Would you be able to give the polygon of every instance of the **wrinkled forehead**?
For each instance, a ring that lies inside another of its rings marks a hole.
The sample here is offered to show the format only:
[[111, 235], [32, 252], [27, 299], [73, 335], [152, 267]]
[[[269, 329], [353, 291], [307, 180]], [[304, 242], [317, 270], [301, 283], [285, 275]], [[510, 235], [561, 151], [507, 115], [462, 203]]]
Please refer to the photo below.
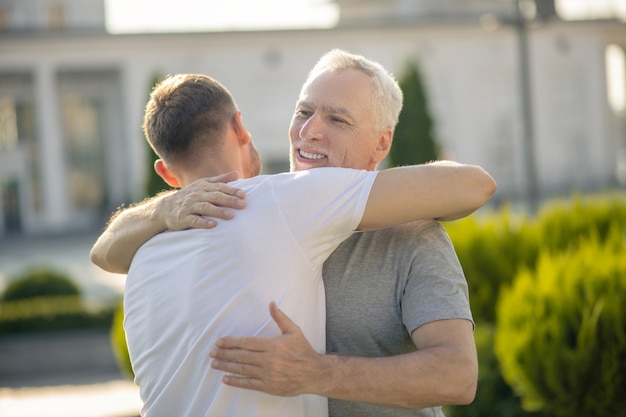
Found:
[[300, 95], [310, 94], [311, 90], [332, 88], [331, 92], [338, 94], [342, 93], [356, 87], [367, 92], [372, 92], [374, 88], [374, 83], [371, 77], [364, 72], [353, 68], [343, 68], [339, 69], [328, 69], [317, 73], [308, 78], [302, 88]]
[[373, 81], [366, 74], [361, 71], [350, 69], [343, 69], [339, 70], [327, 70], [310, 79], [307, 84], [304, 85], [299, 98], [298, 104], [307, 106], [311, 108], [320, 108], [333, 113], [358, 113], [364, 111], [371, 112], [373, 94], [374, 88]]

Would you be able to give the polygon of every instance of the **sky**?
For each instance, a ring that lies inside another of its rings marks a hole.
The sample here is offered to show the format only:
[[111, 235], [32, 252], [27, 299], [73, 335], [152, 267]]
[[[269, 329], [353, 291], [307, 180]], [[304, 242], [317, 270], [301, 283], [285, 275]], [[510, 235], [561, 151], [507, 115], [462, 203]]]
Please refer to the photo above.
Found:
[[[336, 4], [329, 0], [105, 0], [107, 29], [112, 33], [157, 32], [186, 32], [214, 30], [237, 30], [284, 29], [304, 27], [333, 27], [339, 19], [339, 12]], [[626, 20], [626, 0], [557, 0], [557, 8], [564, 18], [570, 19], [593, 18], [612, 16]]]
[[564, 18], [580, 19], [583, 18], [599, 18], [611, 16], [626, 20], [626, 0], [557, 0], [557, 7], [562, 14]]
[[107, 28], [111, 33], [199, 31], [208, 30], [243, 30], [309, 27], [333, 27], [338, 19], [338, 11], [336, 5], [327, 0], [125, 0], [105, 0]]

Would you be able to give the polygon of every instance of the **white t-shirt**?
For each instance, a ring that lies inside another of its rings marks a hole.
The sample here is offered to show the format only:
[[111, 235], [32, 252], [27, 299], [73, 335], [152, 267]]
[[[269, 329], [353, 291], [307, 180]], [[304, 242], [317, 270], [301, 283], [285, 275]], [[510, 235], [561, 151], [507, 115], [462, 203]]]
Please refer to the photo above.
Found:
[[186, 417], [217, 416], [319, 417], [327, 415], [327, 399], [319, 396], [280, 397], [226, 386], [220, 380], [224, 373], [211, 368], [208, 354], [217, 338], [228, 335], [276, 336], [281, 333], [269, 315], [268, 304], [273, 301], [299, 325], [314, 349], [323, 353], [325, 346], [325, 299], [321, 272], [324, 261], [341, 242], [352, 234], [360, 222], [376, 172], [331, 168], [319, 168], [314, 170], [257, 177], [232, 183], [247, 192], [247, 209], [236, 212], [234, 220], [220, 222], [216, 228], [163, 232], [144, 244], [134, 257], [127, 279], [124, 300], [126, 337], [136, 379], [143, 403], [142, 416]]

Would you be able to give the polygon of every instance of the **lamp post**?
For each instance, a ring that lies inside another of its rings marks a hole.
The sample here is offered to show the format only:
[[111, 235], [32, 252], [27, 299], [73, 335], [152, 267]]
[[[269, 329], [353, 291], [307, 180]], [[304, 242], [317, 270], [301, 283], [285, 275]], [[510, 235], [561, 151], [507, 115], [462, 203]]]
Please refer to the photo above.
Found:
[[531, 212], [535, 214], [539, 205], [539, 189], [537, 175], [537, 167], [535, 155], [535, 147], [534, 122], [532, 112], [532, 102], [530, 68], [527, 23], [521, 9], [521, 0], [514, 0], [515, 16], [513, 24], [516, 31], [518, 43], [519, 77], [520, 96], [521, 102], [523, 151], [524, 161], [524, 168], [526, 175], [526, 196]]

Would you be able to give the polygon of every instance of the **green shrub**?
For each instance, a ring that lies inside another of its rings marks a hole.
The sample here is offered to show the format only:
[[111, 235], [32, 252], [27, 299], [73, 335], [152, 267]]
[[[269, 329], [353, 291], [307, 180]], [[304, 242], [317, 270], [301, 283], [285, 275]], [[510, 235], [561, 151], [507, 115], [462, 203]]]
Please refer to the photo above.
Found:
[[124, 373], [132, 379], [134, 375], [131, 364], [127, 346], [123, 324], [124, 316], [123, 303], [120, 303], [118, 307], [116, 308], [110, 335], [112, 347], [114, 353], [119, 367]]
[[538, 247], [538, 231], [534, 224], [525, 217], [513, 214], [506, 208], [500, 212], [491, 214], [484, 217], [471, 216], [458, 221], [446, 223], [445, 228], [453, 243], [467, 280], [470, 294], [472, 311], [476, 321], [483, 323], [493, 323], [495, 319], [495, 305], [501, 286], [510, 283], [520, 265], [532, 266], [537, 255]]
[[0, 334], [54, 331], [89, 328], [105, 328], [111, 325], [112, 312], [109, 308], [93, 312], [86, 311], [79, 296], [54, 296], [52, 297], [37, 297], [0, 303]]
[[60, 272], [44, 267], [40, 267], [29, 271], [11, 282], [7, 287], [3, 295], [2, 300], [9, 301], [39, 297], [57, 296], [80, 295], [80, 291], [78, 287], [69, 276]]
[[564, 417], [576, 416], [597, 417], [625, 415], [626, 405], [626, 312], [622, 302], [626, 297], [626, 238], [620, 226], [615, 224], [607, 230], [606, 243], [600, 244], [598, 236], [578, 241], [575, 248], [559, 254], [542, 251], [536, 271], [526, 270], [520, 272], [511, 288], [503, 290], [497, 309], [498, 314], [495, 353], [500, 361], [505, 379], [521, 397], [525, 408], [529, 410], [541, 410], [545, 416]]
[[495, 305], [502, 285], [509, 285], [520, 268], [535, 269], [540, 252], [557, 253], [567, 250], [573, 250], [582, 242], [590, 238], [596, 238], [603, 242], [612, 228], [616, 228], [626, 235], [626, 196], [618, 194], [599, 196], [576, 196], [569, 200], [556, 200], [543, 206], [535, 218], [513, 213], [509, 208], [483, 216], [474, 215], [457, 221], [445, 223], [445, 228], [454, 244], [458, 256], [467, 278], [474, 317], [477, 322], [495, 322]]
[[542, 248], [547, 249], [553, 253], [576, 248], [581, 239], [596, 236], [601, 242], [606, 240], [612, 227], [616, 227], [626, 233], [626, 199], [624, 195], [614, 194], [599, 196], [584, 196], [577, 195], [567, 200], [555, 200], [542, 207], [538, 215], [537, 222], [540, 233], [540, 241]]
[[75, 329], [107, 327], [111, 325], [113, 310], [105, 308], [95, 311], [88, 311], [83, 304], [79, 288], [68, 275], [44, 267], [30, 270], [13, 280], [0, 300], [0, 334], [67, 330]]

